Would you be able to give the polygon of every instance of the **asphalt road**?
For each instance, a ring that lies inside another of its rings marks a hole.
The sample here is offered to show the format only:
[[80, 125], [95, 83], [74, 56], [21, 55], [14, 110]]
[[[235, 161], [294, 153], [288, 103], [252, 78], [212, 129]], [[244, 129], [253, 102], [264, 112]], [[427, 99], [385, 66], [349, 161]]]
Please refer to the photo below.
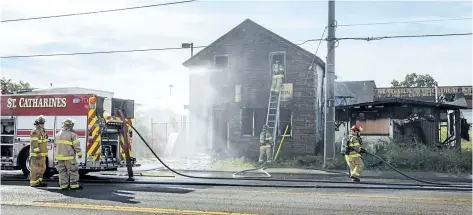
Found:
[[80, 191], [62, 191], [56, 186], [45, 188], [31, 188], [24, 182], [4, 182], [0, 188], [2, 196], [1, 215], [34, 215], [38, 214], [59, 215], [83, 215], [83, 213], [108, 215], [135, 214], [210, 214], [219, 215], [242, 214], [342, 214], [427, 214], [441, 214], [468, 215], [472, 214], [472, 205], [471, 192], [453, 192], [402, 190], [330, 189], [299, 189], [231, 187], [191, 186], [108, 184], [84, 184], [85, 189]]

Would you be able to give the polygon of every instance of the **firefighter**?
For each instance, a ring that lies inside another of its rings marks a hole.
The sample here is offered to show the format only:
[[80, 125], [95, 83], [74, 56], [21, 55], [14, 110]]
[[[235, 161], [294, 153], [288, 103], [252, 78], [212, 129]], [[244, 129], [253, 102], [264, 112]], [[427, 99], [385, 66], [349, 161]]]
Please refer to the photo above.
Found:
[[364, 164], [361, 158], [361, 154], [359, 153], [364, 153], [367, 151], [361, 147], [362, 142], [361, 139], [360, 133], [363, 129], [359, 126], [357, 125], [353, 125], [350, 131], [348, 146], [348, 152], [345, 156], [346, 161], [349, 167], [350, 173], [350, 178], [355, 182], [360, 182], [360, 175], [363, 169], [364, 165]]
[[31, 167], [30, 176], [29, 174], [30, 182], [30, 186], [35, 187], [45, 187], [48, 185], [43, 182], [43, 175], [46, 169], [46, 156], [48, 156], [47, 146], [48, 138], [47, 134], [44, 128], [45, 120], [44, 116], [41, 115], [36, 118], [34, 123], [35, 127], [30, 134], [30, 147]]
[[273, 74], [271, 87], [271, 91], [274, 92], [278, 93], [282, 85], [284, 77], [284, 67], [279, 61], [275, 61], [275, 62], [272, 66], [272, 74]]
[[260, 149], [259, 162], [262, 163], [264, 154], [266, 154], [266, 158], [268, 163], [271, 163], [272, 158], [271, 154], [272, 144], [272, 136], [268, 130], [269, 126], [268, 125], [264, 125], [262, 131], [260, 135], [260, 145], [261, 143]]
[[60, 132], [56, 134], [55, 141], [56, 155], [57, 165], [57, 169], [59, 173], [59, 185], [62, 190], [65, 190], [69, 188], [72, 190], [82, 189], [78, 182], [79, 180], [79, 175], [76, 158], [76, 153], [80, 160], [82, 157], [82, 153], [79, 142], [77, 136], [73, 131], [74, 123], [71, 119], [67, 119], [62, 122], [62, 128]]

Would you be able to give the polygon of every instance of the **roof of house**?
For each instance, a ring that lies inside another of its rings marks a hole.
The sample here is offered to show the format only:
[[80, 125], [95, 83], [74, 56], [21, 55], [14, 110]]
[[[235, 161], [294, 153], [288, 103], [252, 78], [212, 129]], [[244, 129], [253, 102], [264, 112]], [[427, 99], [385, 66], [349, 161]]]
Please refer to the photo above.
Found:
[[322, 68], [325, 68], [325, 64], [321, 59], [310, 52], [299, 46], [282, 37], [275, 33], [267, 29], [253, 21], [249, 19], [245, 19], [244, 21], [216, 40], [206, 47], [200, 51], [183, 63], [184, 66], [189, 67], [191, 63], [192, 62], [196, 59], [198, 59], [199, 55], [206, 52], [207, 51], [213, 46], [215, 46], [219, 43], [226, 37], [231, 34], [236, 30], [243, 26], [250, 25], [256, 26], [256, 27], [261, 29], [262, 32], [265, 32], [276, 39], [288, 45], [293, 47], [304, 55], [310, 58], [315, 60], [316, 63], [322, 66]]
[[375, 93], [374, 89], [376, 89], [376, 83], [372, 80], [367, 81], [353, 81], [339, 82], [335, 82], [334, 89], [334, 93], [336, 98], [335, 105], [337, 106], [348, 105], [358, 103], [370, 102], [374, 101], [374, 93]]
[[379, 101], [368, 102], [352, 104], [348, 105], [338, 106], [337, 109], [342, 109], [359, 107], [364, 106], [381, 106], [383, 107], [407, 105], [419, 106], [436, 107], [442, 109], [467, 109], [467, 106], [448, 104], [423, 101], [416, 100], [400, 99], [396, 98], [396, 99], [383, 100]]

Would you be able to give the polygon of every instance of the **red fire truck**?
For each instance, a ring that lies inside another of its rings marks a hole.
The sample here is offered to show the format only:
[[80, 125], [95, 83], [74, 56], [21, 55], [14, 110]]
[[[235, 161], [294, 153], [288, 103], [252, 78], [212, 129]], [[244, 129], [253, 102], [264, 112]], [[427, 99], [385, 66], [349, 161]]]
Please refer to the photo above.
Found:
[[[35, 118], [41, 114], [46, 118], [45, 129], [49, 137], [48, 147], [47, 168], [44, 177], [48, 178], [56, 173], [54, 162], [55, 154], [53, 147], [55, 135], [61, 128], [61, 124], [64, 119], [70, 118], [75, 122], [74, 131], [79, 137], [81, 148], [85, 155], [81, 159], [77, 158], [80, 174], [84, 175], [90, 172], [103, 171], [112, 171], [125, 166], [124, 139], [121, 130], [124, 125], [121, 119], [113, 114], [116, 107], [123, 112], [127, 121], [131, 124], [134, 117], [134, 101], [112, 98], [113, 93], [101, 95], [100, 90], [87, 95], [82, 89], [81, 94], [59, 93], [57, 91], [31, 92], [23, 94], [1, 95], [1, 170], [22, 170], [25, 176], [29, 175], [30, 167], [30, 160], [29, 151], [30, 135]], [[133, 135], [129, 126], [129, 136]], [[136, 159], [132, 157], [132, 163], [135, 164]], [[131, 146], [131, 138], [128, 138]]]

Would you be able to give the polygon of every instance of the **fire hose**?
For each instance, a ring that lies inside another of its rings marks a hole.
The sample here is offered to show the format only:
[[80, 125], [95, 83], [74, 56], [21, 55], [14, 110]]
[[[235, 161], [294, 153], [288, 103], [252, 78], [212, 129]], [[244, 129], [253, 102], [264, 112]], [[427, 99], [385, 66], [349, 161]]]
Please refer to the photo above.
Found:
[[[256, 178], [244, 178], [216, 177], [194, 176], [185, 174], [177, 171], [168, 166], [154, 151], [144, 138], [139, 132], [133, 125], [129, 124], [130, 126], [136, 133], [151, 152], [155, 157], [163, 166], [174, 174], [188, 178], [201, 179], [224, 180], [248, 180], [261, 181], [284, 182], [313, 182], [334, 183], [338, 183], [331, 181], [310, 180], [294, 179], [278, 179]], [[398, 170], [378, 156], [370, 153], [366, 153], [373, 156], [377, 158], [386, 164], [391, 168], [402, 175], [410, 179], [421, 183], [433, 185], [438, 185], [444, 187], [472, 188], [472, 186], [467, 186], [451, 184], [431, 182], [414, 178], [407, 175]], [[389, 185], [393, 185], [386, 183], [363, 183], [366, 184]], [[266, 163], [263, 163], [259, 169], [265, 168]], [[351, 183], [353, 182], [339, 182], [339, 183]], [[257, 170], [258, 168], [252, 169]]]
[[[97, 183], [136, 184], [159, 184], [182, 185], [222, 186], [231, 186], [254, 187], [268, 187], [291, 188], [329, 188], [360, 189], [386, 189], [407, 190], [411, 189], [420, 190], [433, 190], [456, 191], [472, 191], [472, 186], [461, 185], [442, 183], [431, 182], [414, 178], [403, 173], [392, 166], [378, 156], [370, 153], [366, 153], [379, 159], [391, 168], [400, 174], [412, 180], [419, 182], [424, 184], [387, 183], [375, 182], [359, 182], [356, 184], [365, 185], [378, 185], [383, 187], [359, 186], [344, 186], [322, 185], [282, 185], [260, 184], [245, 184], [223, 183], [199, 182], [168, 182], [158, 181], [118, 181], [96, 180], [82, 180], [82, 182], [91, 183]], [[194, 176], [185, 174], [177, 171], [168, 166], [155, 152], [139, 132], [133, 125], [129, 124], [130, 126], [136, 133], [158, 161], [168, 170], [175, 174], [183, 177], [196, 179], [225, 180], [252, 181], [284, 182], [316, 183], [345, 184], [349, 183], [353, 185], [353, 182], [322, 180], [292, 179], [279, 179], [257, 178], [245, 178], [223, 177], [216, 177]], [[18, 181], [20, 180], [8, 179], [2, 179], [2, 181]], [[265, 168], [265, 162], [260, 168]], [[415, 187], [417, 188], [411, 188], [408, 186]], [[430, 185], [436, 185], [434, 186], [428, 186]]]

